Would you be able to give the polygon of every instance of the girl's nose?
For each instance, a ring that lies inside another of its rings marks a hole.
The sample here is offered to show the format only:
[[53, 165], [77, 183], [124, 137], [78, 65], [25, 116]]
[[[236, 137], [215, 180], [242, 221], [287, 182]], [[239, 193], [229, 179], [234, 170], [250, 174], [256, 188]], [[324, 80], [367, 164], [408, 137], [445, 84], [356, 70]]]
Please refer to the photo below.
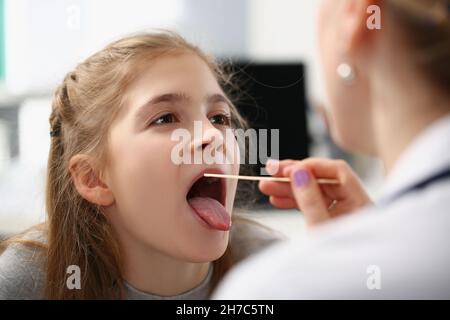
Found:
[[194, 133], [193, 138], [191, 142], [191, 152], [199, 151], [203, 151], [210, 145], [214, 144], [215, 150], [219, 150], [225, 153], [225, 147], [223, 133], [215, 127], [208, 121], [206, 123], [203, 121], [197, 121], [194, 127]]

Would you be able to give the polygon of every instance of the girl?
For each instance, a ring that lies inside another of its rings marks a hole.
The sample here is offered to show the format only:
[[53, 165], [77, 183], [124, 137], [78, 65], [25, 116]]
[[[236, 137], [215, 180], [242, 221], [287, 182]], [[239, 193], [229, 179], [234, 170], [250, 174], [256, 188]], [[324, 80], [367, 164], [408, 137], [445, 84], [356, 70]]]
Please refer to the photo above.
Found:
[[82, 63], [69, 73], [55, 92], [50, 120], [52, 138], [48, 162], [46, 201], [48, 221], [22, 236], [8, 241], [8, 246], [0, 258], [0, 298], [39, 298], [62, 299], [82, 298], [181, 299], [205, 299], [232, 264], [275, 240], [276, 236], [252, 222], [235, 219], [229, 241], [230, 219], [237, 186], [233, 181], [207, 181], [202, 177], [205, 172], [235, 174], [239, 173], [239, 163], [212, 165], [175, 164], [171, 159], [173, 149], [177, 143], [170, 138], [174, 129], [185, 129], [192, 133], [195, 121], [201, 122], [205, 133], [189, 141], [188, 152], [201, 152], [218, 138], [224, 153], [237, 149], [237, 142], [223, 139], [227, 129], [245, 124], [222, 89], [224, 75], [216, 64], [201, 51], [174, 33], [163, 32], [127, 37], [111, 44]]

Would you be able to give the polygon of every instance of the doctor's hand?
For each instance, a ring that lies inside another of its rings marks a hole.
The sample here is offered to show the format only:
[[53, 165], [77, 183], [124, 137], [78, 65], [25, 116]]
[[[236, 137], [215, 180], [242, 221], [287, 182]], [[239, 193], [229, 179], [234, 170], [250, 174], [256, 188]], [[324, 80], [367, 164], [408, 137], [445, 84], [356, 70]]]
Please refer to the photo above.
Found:
[[[262, 192], [270, 197], [270, 203], [275, 207], [284, 209], [293, 208], [297, 208], [303, 212], [307, 224], [311, 226], [319, 224], [325, 221], [341, 215], [349, 213], [354, 210], [365, 206], [371, 203], [370, 199], [356, 175], [345, 161], [316, 158], [309, 158], [301, 161], [291, 160], [285, 160], [279, 161], [273, 160], [269, 160], [266, 165], [267, 172], [273, 176], [278, 177], [290, 177], [291, 183], [267, 181], [260, 181], [259, 188]], [[318, 184], [316, 179], [337, 179], [340, 184]]]

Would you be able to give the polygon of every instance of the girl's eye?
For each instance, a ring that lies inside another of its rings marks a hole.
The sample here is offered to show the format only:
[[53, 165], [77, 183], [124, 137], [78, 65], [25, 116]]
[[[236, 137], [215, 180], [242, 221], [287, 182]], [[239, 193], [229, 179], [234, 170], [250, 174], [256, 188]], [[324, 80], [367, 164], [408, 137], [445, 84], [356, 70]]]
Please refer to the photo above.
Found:
[[152, 122], [151, 123], [150, 125], [159, 125], [176, 122], [177, 120], [174, 114], [170, 113], [168, 113], [158, 118]]
[[222, 114], [218, 114], [211, 117], [210, 118], [211, 123], [214, 124], [228, 126], [232, 125], [231, 124], [231, 117], [227, 115]]

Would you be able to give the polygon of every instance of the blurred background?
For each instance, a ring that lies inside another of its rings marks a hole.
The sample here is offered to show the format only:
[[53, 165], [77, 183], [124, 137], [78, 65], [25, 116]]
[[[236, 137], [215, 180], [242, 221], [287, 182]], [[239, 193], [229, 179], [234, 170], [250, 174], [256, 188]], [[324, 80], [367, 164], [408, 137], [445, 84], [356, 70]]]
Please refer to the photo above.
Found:
[[[382, 166], [377, 160], [345, 152], [334, 145], [328, 135], [321, 102], [324, 96], [315, 38], [315, 19], [319, 1], [277, 0], [96, 0], [0, 0], [0, 236], [15, 233], [45, 219], [44, 194], [46, 162], [50, 140], [48, 118], [50, 113], [52, 92], [67, 72], [84, 59], [111, 41], [130, 33], [157, 28], [173, 29], [208, 52], [225, 61], [233, 61], [244, 77], [245, 90], [251, 99], [239, 106], [254, 125], [260, 128], [280, 128], [280, 158], [292, 157], [321, 156], [346, 159], [360, 175], [370, 194], [376, 198], [382, 176]], [[300, 214], [293, 210], [280, 211], [260, 206], [251, 215], [289, 236], [294, 236], [302, 232], [303, 222]], [[252, 103], [266, 111], [256, 117], [251, 107]]]

